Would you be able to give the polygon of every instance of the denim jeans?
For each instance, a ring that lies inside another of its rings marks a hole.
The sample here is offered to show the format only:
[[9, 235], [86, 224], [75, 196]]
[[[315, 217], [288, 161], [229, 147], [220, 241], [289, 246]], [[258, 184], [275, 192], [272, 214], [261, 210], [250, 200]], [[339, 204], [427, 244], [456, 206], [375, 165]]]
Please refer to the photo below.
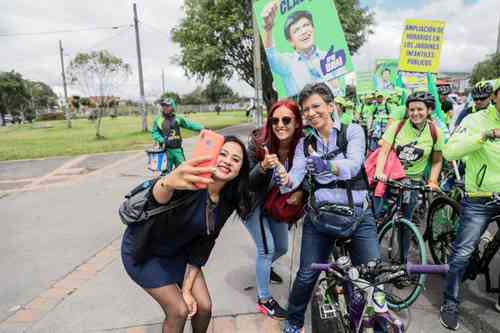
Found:
[[444, 285], [444, 301], [459, 304], [459, 289], [462, 278], [469, 262], [471, 256], [478, 244], [482, 235], [488, 226], [489, 220], [493, 217], [500, 214], [500, 206], [492, 206], [488, 207], [484, 205], [488, 200], [485, 199], [475, 200], [464, 198], [461, 203], [459, 227], [458, 228], [457, 237], [452, 245], [452, 253], [448, 260], [449, 268]]
[[[409, 199], [407, 203], [402, 203], [403, 214], [403, 218], [407, 219], [408, 221], [412, 221], [413, 214], [417, 203], [418, 191], [409, 191]], [[412, 233], [408, 228], [400, 228], [399, 231], [398, 238], [400, 241], [400, 247], [403, 248], [403, 260], [405, 261], [408, 254], [411, 243], [411, 239]], [[377, 219], [383, 216], [384, 213], [386, 213], [383, 208], [385, 199], [386, 201], [390, 195], [391, 195], [389, 191], [386, 191], [383, 197], [373, 197], [373, 203], [374, 207], [375, 215]]]
[[[335, 239], [323, 234], [319, 233], [313, 225], [308, 214], [306, 214], [303, 226], [300, 260], [300, 266], [298, 271], [289, 298], [288, 309], [288, 321], [292, 324], [298, 327], [303, 327], [306, 308], [311, 296], [320, 272], [310, 269], [311, 263], [327, 263], [334, 244]], [[375, 221], [372, 212], [368, 209], [363, 212], [361, 208], [356, 208], [358, 212], [363, 214], [363, 221], [360, 223], [352, 237], [350, 252], [353, 265], [365, 264], [369, 261], [380, 257]]]
[[[279, 258], [287, 253], [288, 247], [288, 224], [279, 222], [274, 220], [270, 217], [265, 215], [262, 216], [262, 226], [260, 219], [262, 206], [259, 206], [250, 214], [244, 224], [255, 242], [257, 250], [256, 257], [256, 278], [258, 297], [263, 300], [268, 299], [272, 296], [269, 290], [271, 264]], [[262, 229], [263, 228], [268, 251], [266, 254]]]

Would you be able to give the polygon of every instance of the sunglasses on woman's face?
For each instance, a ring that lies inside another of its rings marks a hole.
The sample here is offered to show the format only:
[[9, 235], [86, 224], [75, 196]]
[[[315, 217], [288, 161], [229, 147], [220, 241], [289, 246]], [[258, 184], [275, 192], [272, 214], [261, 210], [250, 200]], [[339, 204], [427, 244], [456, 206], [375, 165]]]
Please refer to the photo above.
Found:
[[284, 126], [289, 126], [293, 118], [286, 116], [281, 118], [276, 117], [272, 117], [271, 120], [271, 124], [274, 126], [278, 126], [279, 122], [281, 121]]

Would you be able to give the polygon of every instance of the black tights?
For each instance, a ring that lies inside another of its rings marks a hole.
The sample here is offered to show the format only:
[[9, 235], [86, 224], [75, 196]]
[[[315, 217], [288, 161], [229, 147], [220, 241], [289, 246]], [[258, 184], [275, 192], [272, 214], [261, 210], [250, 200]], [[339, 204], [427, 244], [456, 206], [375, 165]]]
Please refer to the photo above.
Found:
[[[144, 289], [161, 305], [166, 317], [163, 324], [162, 333], [182, 333], [188, 316], [189, 310], [182, 296], [180, 288], [175, 284], [171, 284], [163, 287], [151, 289]], [[197, 302], [197, 313], [191, 319], [191, 324], [193, 329], [193, 333], [206, 333], [211, 319], [211, 301], [207, 286], [201, 271], [196, 278], [192, 289], [192, 293]]]

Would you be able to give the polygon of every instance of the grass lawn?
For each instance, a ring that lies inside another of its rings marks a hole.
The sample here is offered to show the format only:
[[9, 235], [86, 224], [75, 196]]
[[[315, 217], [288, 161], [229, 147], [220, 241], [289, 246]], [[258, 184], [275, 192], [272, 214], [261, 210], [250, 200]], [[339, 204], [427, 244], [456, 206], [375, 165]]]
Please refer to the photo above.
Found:
[[[114, 119], [108, 118], [102, 118], [101, 132], [105, 139], [97, 140], [95, 134], [95, 123], [85, 119], [72, 120], [72, 129], [66, 129], [64, 121], [56, 121], [38, 122], [31, 124], [16, 125], [5, 127], [0, 127], [0, 160], [10, 160], [40, 158], [56, 156], [63, 156], [142, 149], [153, 143], [149, 133], [144, 133], [140, 131], [142, 121], [140, 117], [127, 117], [123, 116]], [[244, 111], [234, 111], [230, 112], [223, 112], [218, 116], [214, 113], [205, 113], [182, 115], [188, 119], [198, 122], [212, 129], [216, 129], [247, 122]], [[183, 138], [187, 138], [198, 133], [189, 131], [182, 129]], [[150, 130], [154, 119], [150, 114], [148, 121]]]

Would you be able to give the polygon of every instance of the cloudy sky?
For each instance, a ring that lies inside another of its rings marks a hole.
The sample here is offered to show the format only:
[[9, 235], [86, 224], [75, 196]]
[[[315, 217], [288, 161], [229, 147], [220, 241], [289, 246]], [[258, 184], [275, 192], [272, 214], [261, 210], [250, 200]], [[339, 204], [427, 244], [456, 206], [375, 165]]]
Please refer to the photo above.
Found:
[[[132, 0], [88, 0], [84, 1], [50, 0], [9, 0], [1, 3], [2, 17], [0, 21], [0, 42], [2, 53], [0, 71], [16, 70], [28, 79], [44, 81], [53, 87], [56, 92], [62, 92], [58, 43], [62, 39], [66, 64], [79, 52], [101, 49], [108, 49], [133, 66], [134, 74], [128, 81], [123, 83], [117, 94], [129, 98], [137, 98], [139, 94], [135, 43], [132, 16]], [[361, 0], [362, 4], [369, 7], [376, 15], [375, 33], [353, 58], [356, 69], [365, 70], [372, 67], [376, 58], [387, 57], [398, 58], [403, 22], [405, 18], [437, 19], [446, 21], [445, 42], [441, 60], [441, 71], [469, 71], [474, 64], [495, 51], [499, 19], [498, 0]], [[142, 47], [146, 97], [150, 99], [157, 97], [162, 88], [161, 71], [166, 70], [166, 88], [183, 94], [191, 91], [200, 83], [185, 77], [183, 69], [171, 62], [170, 58], [180, 52], [179, 46], [170, 41], [169, 32], [183, 17], [183, 0], [136, 0], [140, 19], [142, 23], [140, 28]], [[241, 94], [250, 96], [254, 91], [235, 77], [229, 84]], [[76, 87], [70, 87], [70, 93], [77, 92]]]

